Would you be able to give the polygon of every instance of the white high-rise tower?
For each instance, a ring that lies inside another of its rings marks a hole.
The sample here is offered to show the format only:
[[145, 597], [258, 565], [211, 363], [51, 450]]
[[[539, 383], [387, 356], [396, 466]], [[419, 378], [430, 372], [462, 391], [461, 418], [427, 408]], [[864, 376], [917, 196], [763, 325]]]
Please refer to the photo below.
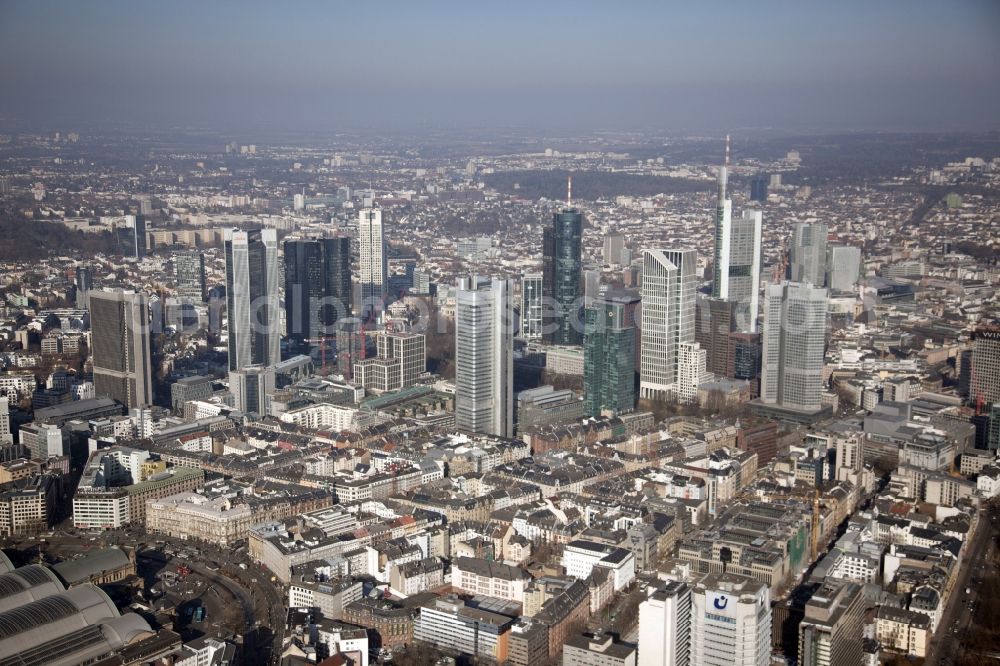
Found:
[[373, 314], [381, 313], [384, 307], [388, 288], [388, 268], [385, 237], [381, 210], [377, 208], [364, 208], [359, 215], [359, 281], [361, 289], [361, 299], [360, 318], [364, 320]]
[[689, 666], [691, 646], [691, 587], [683, 582], [671, 581], [652, 593], [639, 605], [639, 624], [637, 666]]
[[695, 298], [697, 283], [696, 264], [697, 260], [696, 251], [691, 249], [675, 250], [643, 250], [641, 355], [640, 360], [640, 397], [651, 399], [664, 399], [676, 397], [679, 343], [695, 341]]
[[505, 437], [513, 437], [513, 349], [514, 311], [511, 299], [513, 288], [512, 281], [495, 279], [490, 282], [480, 278], [473, 277], [459, 279], [455, 310], [456, 315], [455, 346], [456, 369], [455, 380], [456, 391], [455, 406], [456, 425], [459, 429]]
[[692, 403], [698, 401], [698, 389], [701, 384], [711, 380], [712, 376], [707, 370], [707, 352], [696, 342], [683, 342], [678, 345], [678, 374], [676, 394], [679, 403]]
[[13, 443], [13, 439], [10, 428], [9, 398], [5, 396], [0, 397], [0, 446], [6, 446]]
[[730, 158], [729, 139], [727, 134], [725, 163], [720, 169], [719, 182], [719, 198], [716, 212], [713, 298], [736, 301], [736, 329], [742, 332], [756, 332], [759, 301], [759, 280], [761, 256], [762, 216], [761, 211], [747, 210], [736, 221], [732, 219], [732, 204], [726, 193], [727, 177]]
[[822, 408], [823, 374], [827, 312], [827, 289], [792, 281], [768, 286], [765, 297], [762, 362], [761, 400], [765, 403], [805, 412], [816, 412]]
[[521, 289], [521, 320], [520, 335], [523, 339], [531, 341], [538, 341], [542, 339], [543, 317], [543, 290], [544, 278], [542, 273], [529, 273], [522, 276]]
[[725, 161], [719, 171], [718, 186], [718, 197], [715, 224], [715, 244], [713, 294], [713, 298], [728, 298], [729, 270], [731, 248], [730, 243], [730, 237], [732, 230], [732, 203], [726, 193], [730, 152], [730, 136], [726, 135], [726, 144]]
[[701, 666], [768, 666], [771, 656], [772, 611], [770, 605], [770, 588], [765, 584], [748, 577], [730, 574], [708, 574], [694, 585], [691, 594], [691, 664]]

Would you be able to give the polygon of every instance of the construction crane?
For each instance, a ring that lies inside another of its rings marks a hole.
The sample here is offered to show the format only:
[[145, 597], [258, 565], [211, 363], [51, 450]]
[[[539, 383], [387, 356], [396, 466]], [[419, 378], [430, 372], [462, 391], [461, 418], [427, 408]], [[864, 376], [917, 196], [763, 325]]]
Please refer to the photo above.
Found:
[[334, 337], [332, 336], [322, 336], [318, 338], [306, 338], [304, 341], [308, 343], [317, 345], [321, 352], [321, 369], [325, 372], [326, 366], [326, 352], [328, 345], [328, 341]]
[[[352, 368], [354, 360], [353, 355], [353, 350], [354, 346], [358, 346], [358, 356], [357, 360], [364, 360], [366, 357], [366, 322], [362, 321], [357, 332], [359, 339], [355, 344], [348, 343], [345, 349], [338, 351], [338, 357], [341, 362], [342, 367], [346, 369], [344, 373], [345, 379], [352, 379]], [[326, 368], [326, 356], [327, 342], [332, 339], [336, 340], [336, 336], [321, 336], [323, 337], [312, 339], [308, 339], [305, 341], [316, 344], [320, 347], [321, 353], [321, 367], [324, 372]]]
[[815, 562], [819, 555], [819, 543], [822, 529], [821, 522], [822, 520], [820, 502], [820, 492], [818, 488], [813, 491], [812, 507], [811, 536], [811, 548], [812, 560]]

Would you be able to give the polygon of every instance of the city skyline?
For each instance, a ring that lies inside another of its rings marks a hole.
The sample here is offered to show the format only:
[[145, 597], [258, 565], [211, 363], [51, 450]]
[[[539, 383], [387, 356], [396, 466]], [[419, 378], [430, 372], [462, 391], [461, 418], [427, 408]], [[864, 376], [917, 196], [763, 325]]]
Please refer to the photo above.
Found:
[[0, 540], [0, 662], [29, 666], [237, 666], [395, 665], [596, 666], [976, 666], [1000, 648], [1000, 123], [1000, 4], [984, 0], [811, 3], [771, 0], [752, 3], [442, 2], [151, 3], [0, 0]]

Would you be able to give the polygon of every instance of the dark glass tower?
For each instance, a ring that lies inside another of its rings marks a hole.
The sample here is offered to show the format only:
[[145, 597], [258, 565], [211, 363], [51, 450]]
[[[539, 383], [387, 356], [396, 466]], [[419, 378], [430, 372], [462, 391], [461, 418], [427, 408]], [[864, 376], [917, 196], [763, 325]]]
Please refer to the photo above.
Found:
[[123, 256], [141, 259], [145, 257], [147, 253], [146, 240], [146, 221], [144, 215], [139, 214], [134, 216], [134, 224], [131, 226], [122, 226], [117, 229], [117, 237], [119, 246]]
[[730, 335], [735, 332], [736, 312], [737, 302], [723, 299], [699, 297], [696, 302], [695, 340], [706, 353], [706, 370], [718, 376], [728, 376]]
[[576, 345], [581, 343], [582, 335], [580, 328], [583, 216], [576, 208], [567, 208], [553, 215], [553, 224], [543, 231], [543, 294], [547, 302], [542, 306], [546, 312], [545, 339], [552, 344]]
[[337, 320], [352, 315], [351, 243], [349, 237], [323, 238], [324, 256], [324, 272], [325, 294], [328, 304], [323, 313], [325, 325], [330, 326], [335, 324]]
[[605, 413], [616, 415], [634, 410], [635, 401], [635, 328], [629, 321], [628, 303], [603, 301], [585, 310], [584, 358], [585, 412], [591, 416], [598, 417]]
[[321, 334], [323, 323], [318, 311], [324, 295], [323, 264], [323, 246], [316, 240], [289, 240], [284, 243], [284, 274], [286, 333], [287, 338], [301, 341], [308, 338], [316, 338]]
[[727, 370], [726, 376], [738, 379], [744, 379], [756, 382], [760, 375], [761, 361], [761, 337], [759, 333], [733, 333], [729, 335], [730, 349], [730, 366]]
[[350, 238], [345, 237], [312, 240], [288, 240], [284, 245], [286, 336], [299, 341], [332, 333], [331, 326], [351, 312]]
[[135, 242], [135, 254], [136, 258], [140, 259], [144, 258], [147, 254], [146, 221], [145, 216], [138, 213], [135, 217], [135, 226], [134, 230]]

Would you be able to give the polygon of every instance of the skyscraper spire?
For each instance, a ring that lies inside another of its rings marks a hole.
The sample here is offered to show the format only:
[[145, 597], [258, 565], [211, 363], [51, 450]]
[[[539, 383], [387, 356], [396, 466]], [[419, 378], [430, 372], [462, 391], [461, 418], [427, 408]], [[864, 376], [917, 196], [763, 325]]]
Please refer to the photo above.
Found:
[[731, 204], [726, 192], [728, 172], [728, 168], [730, 161], [730, 136], [726, 134], [725, 160], [719, 170], [718, 195], [715, 223], [715, 242], [714, 265], [713, 298], [728, 298], [729, 269], [731, 249], [730, 237], [732, 229], [731, 210]]
[[567, 206], [568, 208], [572, 206], [572, 177], [573, 176], [569, 175], [567, 185]]
[[726, 197], [726, 190], [728, 174], [728, 169], [730, 162], [730, 136], [726, 134], [725, 154], [724, 163], [719, 172], [718, 206], [721, 208]]

